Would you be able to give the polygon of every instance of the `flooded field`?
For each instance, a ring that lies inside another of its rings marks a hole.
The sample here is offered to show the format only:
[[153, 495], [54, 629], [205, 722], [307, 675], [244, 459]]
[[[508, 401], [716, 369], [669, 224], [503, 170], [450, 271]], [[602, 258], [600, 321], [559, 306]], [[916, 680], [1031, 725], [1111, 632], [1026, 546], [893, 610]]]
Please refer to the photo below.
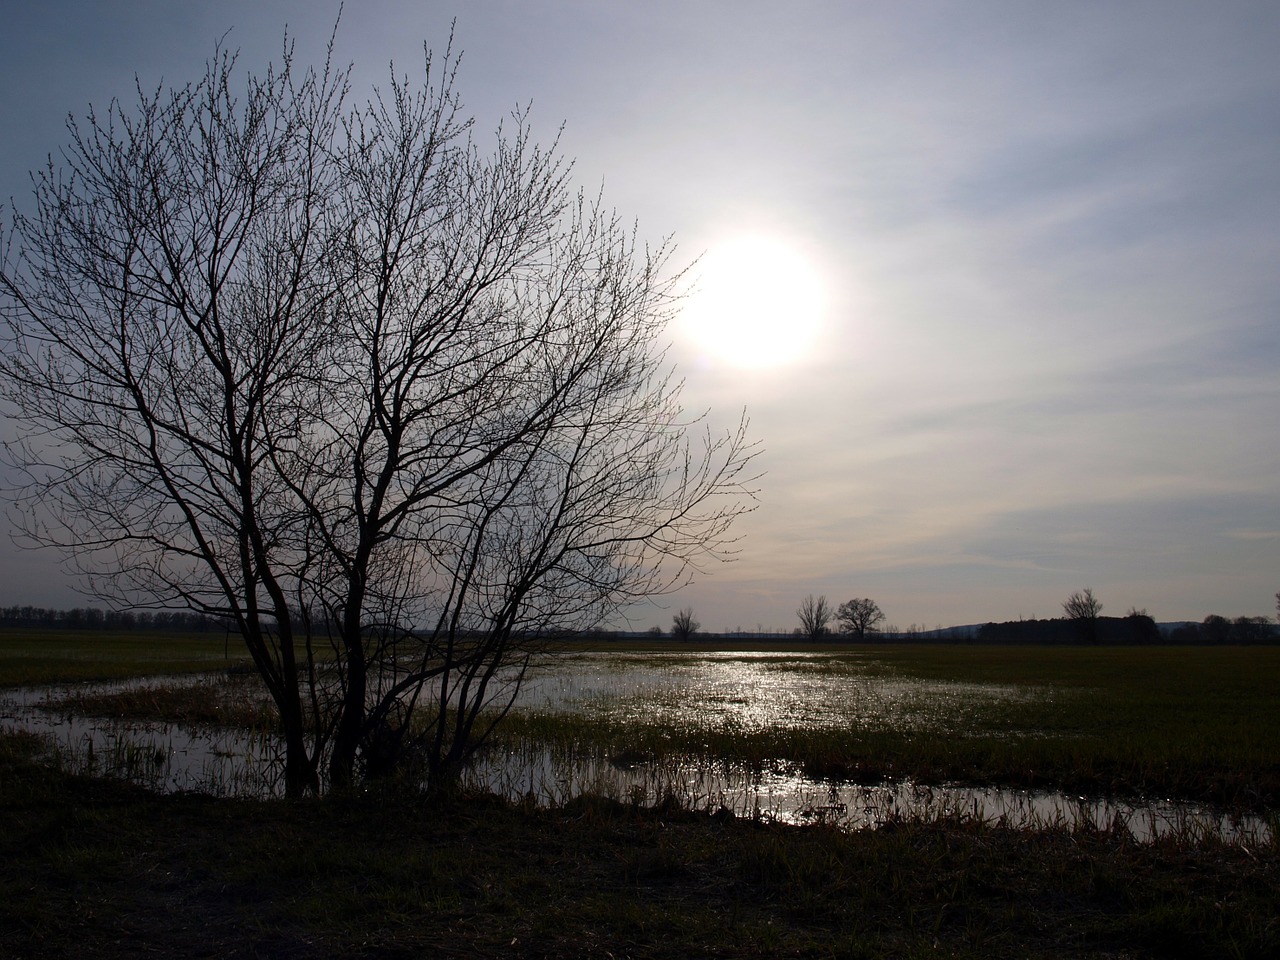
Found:
[[161, 792], [201, 792], [221, 796], [283, 797], [282, 745], [269, 735], [228, 727], [126, 719], [80, 712], [70, 706], [71, 698], [104, 698], [131, 687], [142, 687], [152, 683], [229, 686], [247, 697], [258, 695], [256, 677], [229, 679], [223, 674], [155, 678], [0, 690], [0, 729], [29, 731], [46, 739], [58, 763], [71, 772], [122, 778]]
[[[830, 821], [853, 828], [875, 827], [897, 818], [963, 816], [1027, 827], [1061, 824], [1124, 828], [1140, 841], [1168, 833], [1209, 835], [1248, 842], [1269, 835], [1263, 817], [1230, 815], [1201, 804], [1080, 796], [967, 783], [919, 783], [907, 778], [878, 778], [871, 782], [816, 775], [788, 756], [729, 757], [711, 745], [789, 733], [798, 736], [891, 728], [914, 737], [955, 737], [1005, 724], [1011, 738], [1051, 737], [1053, 732], [1016, 728], [1010, 719], [1023, 707], [1080, 694], [1047, 685], [953, 682], [898, 676], [868, 652], [776, 653], [670, 651], [571, 653], [549, 659], [527, 681], [509, 726], [525, 732], [543, 727], [624, 730], [658, 723], [694, 743], [702, 735], [706, 748], [662, 751], [604, 749], [589, 736], [547, 739], [528, 733], [502, 738], [464, 773], [467, 782], [521, 801], [556, 805], [588, 792], [644, 804], [674, 801], [684, 807], [792, 822]], [[29, 688], [0, 693], [0, 724], [43, 734], [53, 743], [62, 765], [78, 771], [124, 777], [162, 791], [192, 790], [222, 795], [280, 796], [280, 747], [270, 736], [199, 725], [148, 723], [82, 716], [64, 706], [70, 688]], [[197, 677], [165, 683], [221, 684], [245, 697], [258, 696], [255, 678]], [[107, 693], [124, 685], [98, 685]]]
[[886, 676], [873, 656], [859, 652], [834, 653], [716, 652], [674, 653], [566, 654], [543, 666], [527, 683], [519, 705], [524, 711], [548, 710], [623, 721], [659, 715], [672, 724], [732, 725], [746, 733], [782, 726], [812, 730], [884, 725], [922, 729], [968, 723], [993, 703], [1027, 701], [1052, 695], [1049, 688], [991, 684], [951, 683]]
[[[568, 655], [548, 664], [529, 681], [516, 713], [516, 720], [551, 715], [616, 727], [660, 721], [666, 727], [746, 738], [781, 731], [847, 731], [890, 727], [922, 737], [988, 726], [1006, 716], [1005, 708], [1073, 695], [1049, 686], [923, 680], [888, 674], [874, 653], [674, 652]], [[1247, 839], [1270, 835], [1263, 818], [1228, 814], [1203, 805], [1154, 799], [1130, 801], [961, 783], [921, 784], [905, 778], [859, 783], [808, 775], [800, 765], [780, 757], [747, 764], [694, 753], [656, 759], [642, 755], [601, 756], [599, 752], [563, 744], [552, 748], [535, 740], [479, 759], [471, 771], [475, 779], [511, 797], [525, 796], [560, 804], [582, 790], [652, 803], [670, 795], [683, 806], [798, 822], [831, 821], [855, 828], [875, 827], [900, 817], [971, 816], [1021, 827], [1061, 824], [1124, 827], [1139, 841], [1174, 832]], [[1052, 736], [1050, 732], [1024, 729], [1007, 731], [1022, 738]]]

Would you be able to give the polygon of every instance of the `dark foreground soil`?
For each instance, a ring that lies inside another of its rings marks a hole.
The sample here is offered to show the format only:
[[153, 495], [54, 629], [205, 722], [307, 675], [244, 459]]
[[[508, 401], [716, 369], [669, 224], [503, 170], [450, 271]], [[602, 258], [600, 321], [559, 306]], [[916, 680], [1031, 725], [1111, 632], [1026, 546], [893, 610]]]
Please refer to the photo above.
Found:
[[635, 957], [1274, 957], [1280, 955], [1280, 854], [1176, 840], [1148, 847], [1109, 833], [1052, 831], [1026, 833], [958, 820], [849, 834], [821, 827], [797, 828], [585, 800], [555, 812], [517, 809], [488, 800], [437, 802], [373, 795], [319, 802], [263, 803], [150, 795], [121, 784], [66, 777], [35, 764], [31, 744], [0, 737], [0, 958]]

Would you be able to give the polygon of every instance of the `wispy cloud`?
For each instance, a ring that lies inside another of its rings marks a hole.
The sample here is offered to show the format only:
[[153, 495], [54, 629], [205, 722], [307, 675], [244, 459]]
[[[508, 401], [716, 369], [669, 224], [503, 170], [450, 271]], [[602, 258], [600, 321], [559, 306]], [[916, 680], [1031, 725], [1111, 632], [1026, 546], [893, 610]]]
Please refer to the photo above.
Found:
[[[875, 594], [895, 622], [959, 622], [1057, 612], [1063, 593], [1090, 584], [1111, 607], [1143, 606], [1170, 620], [1269, 610], [1280, 560], [1280, 454], [1275, 427], [1280, 385], [1280, 74], [1274, 65], [1280, 6], [1267, 2], [1030, 5], [1001, 2], [701, 3], [525, 5], [509, 0], [467, 10], [459, 18], [463, 96], [487, 129], [516, 101], [534, 100], [536, 121], [549, 137], [566, 118], [563, 147], [578, 158], [577, 175], [655, 239], [673, 231], [686, 258], [733, 230], [771, 231], [802, 248], [825, 277], [829, 308], [813, 354], [790, 368], [746, 372], [728, 369], [672, 332], [690, 409], [713, 408], [712, 423], [730, 423], [745, 404], [764, 446], [761, 506], [742, 526], [742, 558], [682, 595], [708, 627], [786, 623], [806, 592]], [[310, 57], [327, 37], [309, 3], [233, 3], [183, 12], [175, 5], [125, 4], [106, 10], [28, 4], [0, 40], [2, 196], [25, 194], [25, 171], [58, 145], [65, 113], [130, 89], [131, 77], [183, 79], [228, 27], [253, 64], [275, 54], [287, 20]], [[407, 69], [448, 30], [446, 14], [409, 2], [379, 4], [343, 23], [338, 56], [357, 60], [360, 80], [381, 79], [388, 58]]]

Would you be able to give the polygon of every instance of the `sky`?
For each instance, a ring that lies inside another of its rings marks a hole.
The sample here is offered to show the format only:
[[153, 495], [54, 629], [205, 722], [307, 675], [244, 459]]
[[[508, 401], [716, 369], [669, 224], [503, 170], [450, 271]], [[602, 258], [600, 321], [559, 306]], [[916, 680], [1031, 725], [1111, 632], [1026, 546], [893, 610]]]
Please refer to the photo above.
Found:
[[[1280, 3], [1264, 2], [1040, 2], [873, 0], [862, 2], [685, 2], [364, 0], [343, 12], [335, 55], [353, 64], [356, 94], [421, 65], [423, 44], [442, 50], [455, 18], [463, 106], [488, 130], [518, 104], [532, 104], [535, 133], [575, 160], [575, 178], [654, 240], [673, 236], [681, 264], [697, 260], [698, 287], [668, 332], [687, 407], [728, 428], [745, 407], [762, 448], [758, 508], [738, 524], [739, 554], [655, 606], [632, 611], [634, 627], [669, 626], [675, 609], [689, 605], [706, 630], [792, 629], [803, 597], [873, 598], [898, 628], [1059, 616], [1069, 593], [1090, 586], [1110, 615], [1143, 608], [1161, 622], [1272, 613], [1280, 583], [1280, 49]], [[196, 79], [219, 37], [256, 70], [278, 55], [286, 27], [303, 63], [321, 60], [339, 5], [310, 0], [176, 4], [166, 1], [4, 3], [0, 39], [0, 202], [30, 210], [29, 173], [66, 141], [65, 118], [144, 89]], [[54, 556], [18, 550], [0, 536], [0, 604], [84, 605]]]

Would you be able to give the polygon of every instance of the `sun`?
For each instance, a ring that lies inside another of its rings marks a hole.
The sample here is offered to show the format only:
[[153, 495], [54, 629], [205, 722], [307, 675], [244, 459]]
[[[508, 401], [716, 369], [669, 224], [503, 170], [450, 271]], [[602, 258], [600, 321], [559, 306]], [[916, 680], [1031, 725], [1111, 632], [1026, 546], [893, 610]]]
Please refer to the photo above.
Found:
[[824, 286], [817, 268], [792, 243], [764, 235], [741, 235], [713, 246], [698, 264], [694, 291], [682, 314], [683, 325], [691, 339], [710, 356], [735, 367], [757, 369], [785, 365], [800, 359], [811, 348], [822, 319], [825, 302]]

